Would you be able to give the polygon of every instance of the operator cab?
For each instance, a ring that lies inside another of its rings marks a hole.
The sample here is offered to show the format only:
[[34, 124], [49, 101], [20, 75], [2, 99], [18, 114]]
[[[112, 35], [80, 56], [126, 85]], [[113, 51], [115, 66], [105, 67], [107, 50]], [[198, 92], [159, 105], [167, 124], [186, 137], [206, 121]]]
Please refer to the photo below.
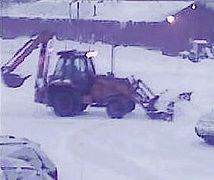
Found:
[[92, 85], [95, 74], [95, 69], [92, 58], [97, 54], [95, 51], [83, 52], [73, 50], [69, 51], [61, 51], [56, 54], [60, 57], [59, 58], [55, 68], [53, 75], [50, 77], [50, 81], [59, 80], [69, 82], [77, 87], [81, 91], [87, 91], [91, 86]]

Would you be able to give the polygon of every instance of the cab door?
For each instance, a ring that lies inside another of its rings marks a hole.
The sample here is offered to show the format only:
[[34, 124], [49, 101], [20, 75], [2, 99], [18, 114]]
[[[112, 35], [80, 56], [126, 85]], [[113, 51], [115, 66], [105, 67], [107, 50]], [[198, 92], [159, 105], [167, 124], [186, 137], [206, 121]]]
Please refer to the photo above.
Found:
[[93, 79], [91, 74], [88, 68], [87, 61], [87, 59], [83, 57], [77, 57], [72, 61], [73, 63], [73, 67], [72, 80], [75, 86], [80, 93], [81, 91], [81, 94], [86, 94], [90, 92], [92, 84], [93, 84]]

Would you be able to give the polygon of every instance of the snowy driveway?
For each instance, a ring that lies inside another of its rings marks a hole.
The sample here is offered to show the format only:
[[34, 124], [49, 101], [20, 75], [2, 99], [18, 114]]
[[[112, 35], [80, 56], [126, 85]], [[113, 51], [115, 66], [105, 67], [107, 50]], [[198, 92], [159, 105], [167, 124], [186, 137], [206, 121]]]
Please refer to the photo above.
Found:
[[[116, 64], [117, 76], [126, 76], [130, 73], [134, 73], [139, 77], [144, 78], [149, 85], [153, 88], [155, 92], [160, 92], [167, 88], [175, 91], [179, 91], [189, 89], [193, 91], [193, 99], [191, 103], [180, 103], [176, 109], [176, 121], [171, 123], [159, 121], [148, 120], [139, 106], [136, 111], [127, 115], [123, 120], [112, 120], [107, 117], [105, 109], [91, 108], [83, 115], [72, 118], [57, 118], [51, 110], [42, 105], [35, 104], [33, 101], [33, 79], [29, 80], [22, 88], [16, 89], [9, 89], [2, 85], [1, 90], [1, 133], [28, 138], [41, 144], [42, 148], [58, 167], [60, 180], [68, 180], [72, 179], [83, 180], [169, 180], [214, 180], [214, 147], [207, 145], [196, 136], [194, 132], [194, 127], [198, 117], [212, 108], [214, 104], [213, 95], [213, 84], [214, 80], [213, 69], [214, 63], [212, 60], [197, 64], [163, 56], [159, 52], [146, 50], [142, 48], [121, 48], [117, 49]], [[98, 44], [93, 46], [99, 50], [99, 56], [96, 62], [98, 72], [103, 72], [108, 69], [109, 51], [110, 47]], [[3, 49], [2, 59], [7, 60], [18, 48], [26, 40], [20, 39], [18, 40], [1, 41]], [[35, 67], [38, 53], [37, 51], [27, 58], [35, 60], [27, 63], [23, 66], [29, 68], [22, 71], [36, 71]], [[89, 48], [87, 45], [69, 42], [71, 47], [82, 47]], [[135, 60], [135, 63], [129, 61], [131, 59]]]

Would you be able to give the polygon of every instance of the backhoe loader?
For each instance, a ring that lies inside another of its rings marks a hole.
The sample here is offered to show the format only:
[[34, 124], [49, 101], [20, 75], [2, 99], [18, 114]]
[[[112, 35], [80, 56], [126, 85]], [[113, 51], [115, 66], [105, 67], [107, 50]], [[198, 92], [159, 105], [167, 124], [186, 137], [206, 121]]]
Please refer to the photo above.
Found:
[[54, 111], [57, 116], [74, 116], [79, 114], [87, 108], [87, 106], [106, 107], [106, 112], [110, 118], [122, 118], [128, 113], [134, 110], [136, 104], [140, 104], [144, 109], [149, 118], [154, 119], [158, 119], [170, 121], [173, 119], [174, 111], [174, 101], [169, 102], [165, 111], [160, 111], [155, 107], [160, 95], [155, 95], [147, 85], [141, 80], [136, 80], [133, 76], [131, 79], [125, 78], [116, 78], [112, 73], [105, 75], [97, 75], [94, 67], [93, 59], [97, 52], [95, 51], [86, 51], [86, 52], [75, 50], [71, 50], [61, 51], [57, 53], [58, 59], [54, 72], [48, 76], [49, 63], [51, 60], [49, 55], [48, 57], [48, 51], [47, 44], [52, 39], [53, 35], [47, 32], [43, 32], [35, 38], [25, 43], [23, 47], [17, 51], [11, 60], [1, 67], [1, 71], [4, 82], [8, 87], [15, 88], [22, 86], [25, 80], [31, 76], [29, 75], [23, 77], [13, 72], [25, 59], [32, 51], [40, 47], [41, 47], [38, 62], [38, 68], [35, 83], [35, 102], [44, 104], [53, 108]]

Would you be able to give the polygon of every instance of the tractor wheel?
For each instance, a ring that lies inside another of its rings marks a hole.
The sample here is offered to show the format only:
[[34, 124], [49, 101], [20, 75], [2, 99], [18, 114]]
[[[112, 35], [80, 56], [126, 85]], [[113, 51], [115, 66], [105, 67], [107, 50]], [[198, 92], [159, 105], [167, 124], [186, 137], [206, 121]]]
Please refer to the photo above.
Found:
[[190, 61], [195, 62], [193, 63], [199, 62], [199, 58], [196, 57], [196, 54], [192, 53], [190, 53], [188, 57]]
[[115, 118], [119, 119], [124, 117], [123, 116], [127, 113], [126, 109], [126, 105], [123, 103], [122, 99], [118, 98], [114, 98], [116, 99], [110, 101], [107, 106], [107, 110], [106, 108], [107, 113], [110, 118]]
[[128, 113], [133, 111], [134, 109], [135, 111], [135, 102], [130, 100], [127, 104], [127, 111]]
[[73, 116], [78, 112], [80, 108], [79, 103], [80, 105], [80, 99], [78, 95], [70, 92], [57, 92], [54, 96], [53, 102], [53, 106], [55, 114], [58, 116], [64, 117], [69, 116]]

